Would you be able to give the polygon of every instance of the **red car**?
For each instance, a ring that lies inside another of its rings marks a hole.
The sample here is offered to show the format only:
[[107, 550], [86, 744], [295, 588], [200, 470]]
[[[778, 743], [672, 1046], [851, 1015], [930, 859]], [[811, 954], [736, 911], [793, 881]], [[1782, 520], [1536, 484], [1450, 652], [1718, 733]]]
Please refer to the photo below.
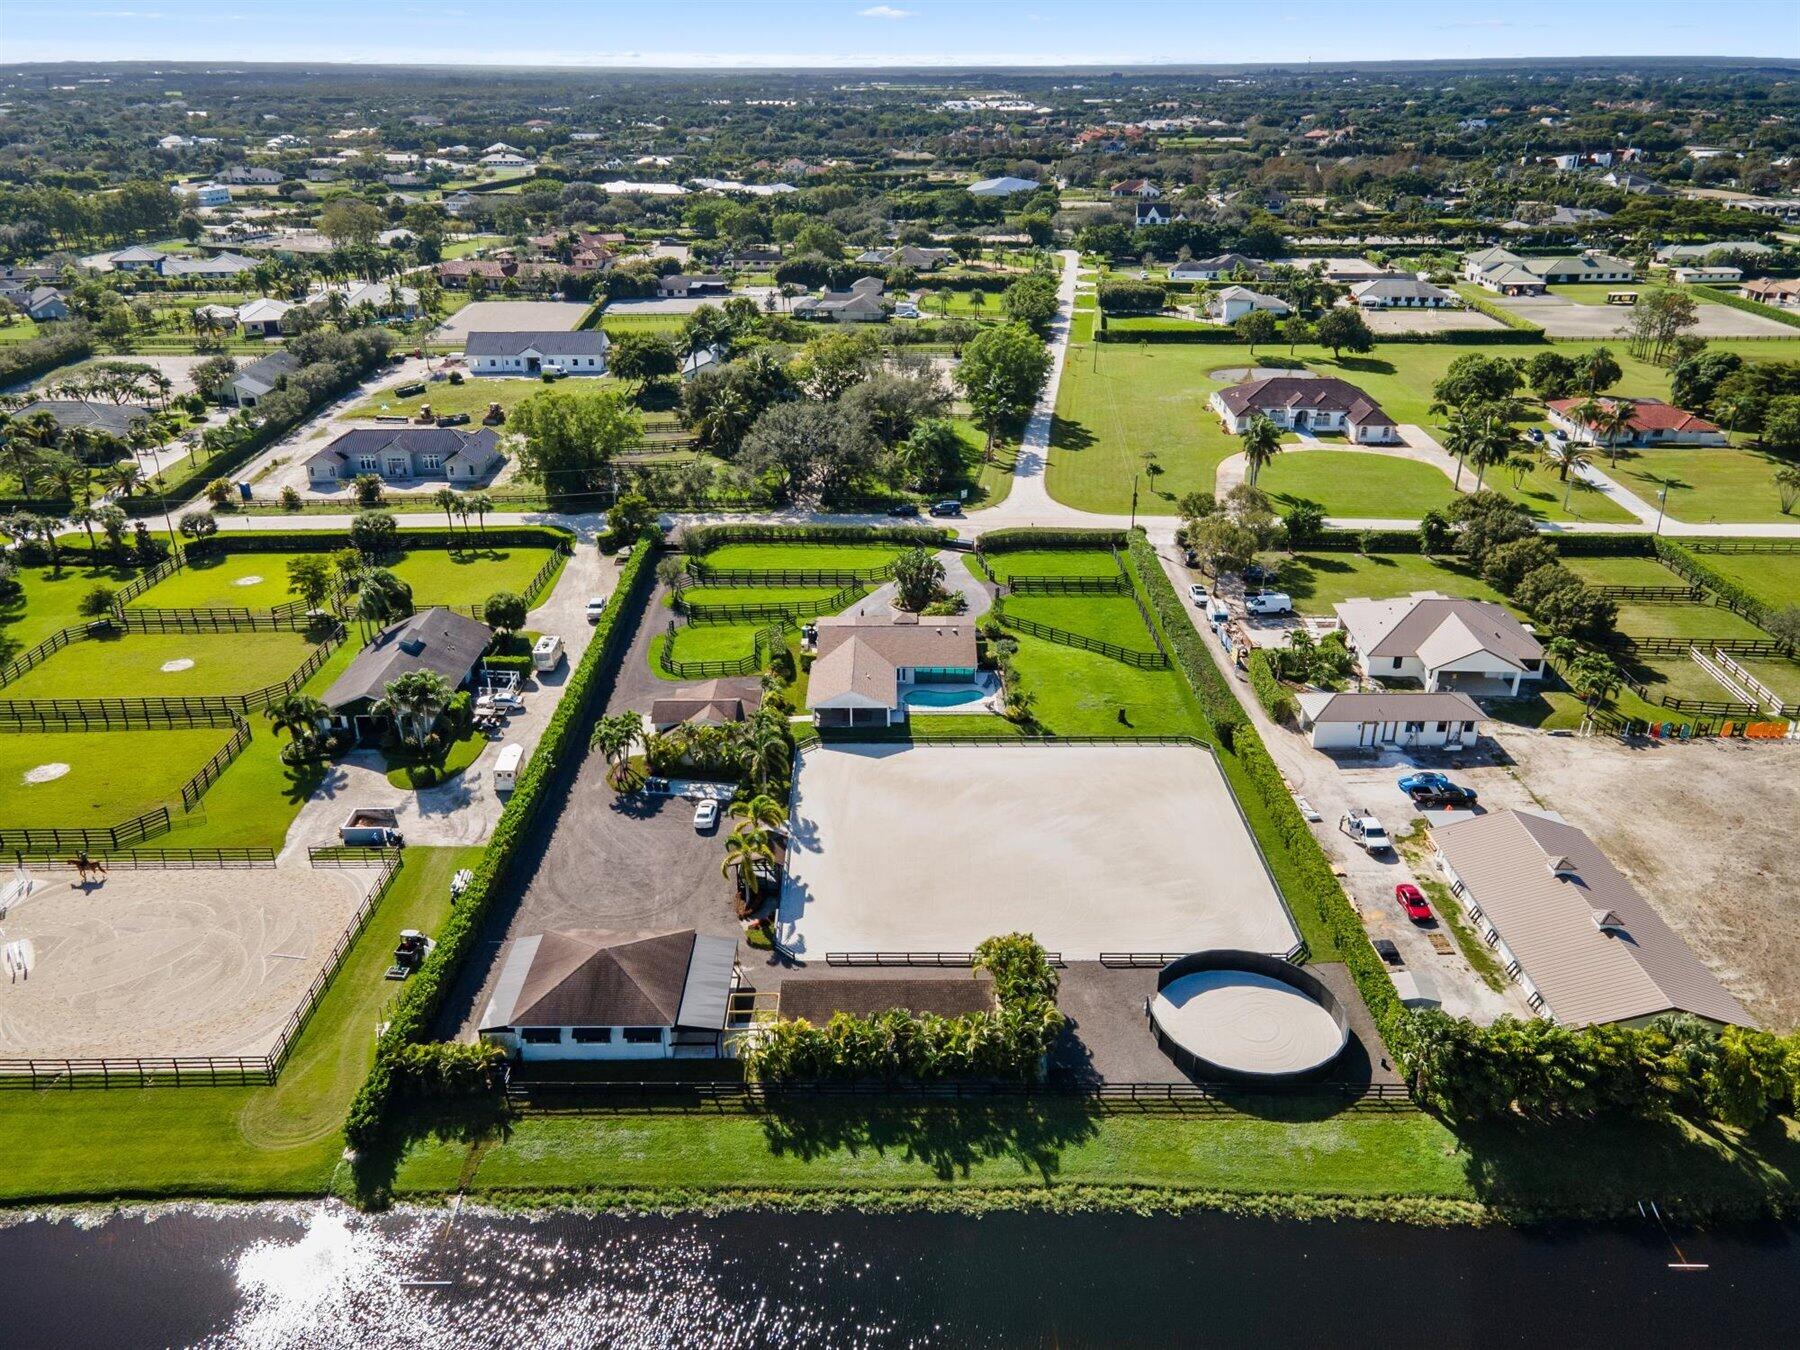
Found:
[[1408, 918], [1417, 923], [1429, 921], [1435, 916], [1418, 887], [1409, 883], [1400, 883], [1395, 886], [1395, 896]]

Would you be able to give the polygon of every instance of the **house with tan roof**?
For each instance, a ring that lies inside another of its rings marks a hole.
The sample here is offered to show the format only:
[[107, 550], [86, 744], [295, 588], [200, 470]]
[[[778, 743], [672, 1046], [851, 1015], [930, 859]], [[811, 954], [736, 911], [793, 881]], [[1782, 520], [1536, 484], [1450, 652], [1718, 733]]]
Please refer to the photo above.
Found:
[[1393, 444], [1400, 440], [1395, 422], [1367, 395], [1349, 382], [1334, 378], [1312, 378], [1287, 375], [1254, 380], [1215, 391], [1208, 400], [1229, 434], [1238, 435], [1254, 414], [1261, 413], [1279, 426], [1301, 432], [1342, 434], [1358, 444]]
[[[1724, 445], [1728, 443], [1725, 431], [1694, 413], [1652, 398], [1603, 398], [1596, 400], [1600, 406], [1610, 409], [1626, 403], [1632, 408], [1628, 432], [1611, 443], [1634, 446], [1677, 445]], [[1589, 444], [1598, 444], [1607, 438], [1592, 422], [1582, 420], [1578, 411], [1587, 400], [1578, 398], [1552, 399], [1546, 403], [1550, 422], [1572, 440]]]
[[745, 721], [761, 704], [760, 684], [755, 679], [715, 679], [682, 688], [677, 692], [652, 702], [649, 721], [659, 734], [677, 725], [725, 726]]
[[1324, 750], [1377, 749], [1381, 747], [1455, 749], [1470, 746], [1477, 740], [1484, 713], [1465, 693], [1450, 691], [1308, 692], [1298, 695], [1299, 726], [1310, 734], [1311, 747]]
[[819, 727], [885, 726], [906, 721], [908, 696], [918, 686], [968, 685], [976, 679], [978, 661], [975, 622], [966, 616], [925, 616], [899, 613], [877, 617], [857, 615], [828, 616], [818, 620], [815, 653], [809, 677], [807, 703]]
[[1498, 604], [1424, 592], [1387, 600], [1351, 599], [1334, 606], [1351, 651], [1358, 657], [1367, 678], [1383, 681], [1418, 681], [1426, 692], [1461, 689], [1465, 692], [1519, 694], [1522, 682], [1542, 680], [1545, 670], [1545, 651], [1532, 632]]
[[1538, 1013], [1566, 1025], [1641, 1024], [1664, 1013], [1685, 1012], [1722, 1024], [1755, 1025], [1744, 1009], [1584, 832], [1551, 815], [1511, 809], [1460, 820], [1431, 830], [1438, 863], [1462, 905]]

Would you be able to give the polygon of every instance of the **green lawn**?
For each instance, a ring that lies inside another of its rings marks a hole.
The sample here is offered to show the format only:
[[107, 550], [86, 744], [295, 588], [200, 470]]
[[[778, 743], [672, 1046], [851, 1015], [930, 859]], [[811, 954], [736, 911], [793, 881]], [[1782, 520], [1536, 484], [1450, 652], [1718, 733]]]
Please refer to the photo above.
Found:
[[1663, 696], [1682, 699], [1706, 701], [1736, 700], [1737, 696], [1710, 676], [1696, 663], [1686, 656], [1635, 657], [1627, 644], [1618, 654], [1621, 667], [1646, 687], [1650, 696], [1650, 709], [1639, 714], [1657, 720], [1669, 720], [1674, 714], [1656, 704], [1655, 699]]
[[1759, 639], [1768, 637], [1766, 633], [1731, 610], [1721, 606], [1699, 603], [1668, 604], [1620, 601], [1617, 628], [1620, 633], [1634, 637], [1725, 638]]
[[445, 243], [441, 251], [441, 260], [448, 261], [468, 257], [487, 247], [502, 242], [502, 236], [489, 234], [481, 234], [454, 239]]
[[1430, 510], [1446, 508], [1456, 496], [1451, 481], [1437, 469], [1414, 460], [1357, 451], [1309, 451], [1279, 454], [1260, 474], [1257, 485], [1273, 499], [1278, 508], [1306, 502], [1318, 503], [1331, 516], [1359, 518], [1418, 518]]
[[1562, 560], [1564, 565], [1585, 581], [1595, 585], [1649, 586], [1688, 586], [1688, 580], [1666, 567], [1658, 558], [1645, 556], [1594, 557], [1571, 556]]
[[[1058, 500], [1087, 511], [1122, 512], [1129, 509], [1133, 474], [1143, 469], [1142, 454], [1153, 450], [1161, 467], [1154, 489], [1140, 498], [1140, 511], [1171, 514], [1180, 495], [1190, 490], [1213, 490], [1217, 463], [1239, 449], [1236, 440], [1222, 431], [1206, 400], [1223, 382], [1213, 372], [1235, 368], [1303, 364], [1317, 373], [1346, 379], [1372, 396], [1397, 423], [1423, 426], [1435, 434], [1441, 423], [1429, 414], [1432, 387], [1457, 357], [1472, 352], [1526, 359], [1553, 344], [1495, 347], [1473, 344], [1379, 343], [1372, 353], [1333, 360], [1328, 351], [1303, 345], [1291, 353], [1280, 344], [1250, 349], [1235, 344], [1186, 346], [1114, 343], [1085, 345], [1071, 352], [1059, 391], [1047, 486]], [[1669, 398], [1669, 371], [1632, 358], [1618, 342], [1557, 342], [1552, 349], [1571, 357], [1600, 344], [1610, 347], [1623, 370], [1616, 394]], [[1752, 484], [1746, 475], [1718, 485], [1716, 507], [1686, 493], [1690, 519], [1708, 519], [1707, 511], [1731, 512], [1733, 496], [1752, 486], [1758, 502], [1735, 517], [1747, 520], [1779, 519], [1768, 465]], [[1504, 473], [1496, 486], [1552, 519], [1561, 516], [1562, 484], [1540, 470], [1527, 477], [1523, 491]], [[1800, 360], [1800, 340], [1709, 342], [1709, 350], [1732, 350], [1762, 361]], [[1595, 495], [1576, 490], [1569, 515], [1592, 520], [1625, 520]], [[1718, 455], [1717, 451], [1654, 451], [1655, 456]], [[1691, 467], [1662, 461], [1679, 472]]]
[[603, 311], [600, 326], [611, 338], [626, 333], [652, 333], [675, 334], [680, 332], [686, 316], [681, 314], [642, 314], [625, 312], [615, 313]]
[[1020, 442], [1018, 434], [1003, 432], [996, 435], [993, 452], [984, 463], [983, 452], [986, 439], [984, 431], [967, 418], [960, 417], [952, 419], [963, 445], [963, 464], [969, 490], [964, 504], [971, 510], [999, 505], [1010, 492]]
[[[1631, 283], [1577, 283], [1553, 285], [1547, 288], [1551, 295], [1561, 297], [1575, 304], [1605, 306], [1607, 295], [1622, 291], [1635, 291], [1641, 293], [1650, 287], [1648, 282]], [[1629, 306], [1614, 306], [1620, 313], [1622, 323], [1629, 312]]]
[[1652, 1193], [1688, 1212], [1753, 1211], [1779, 1202], [1800, 1176], [1800, 1127], [1787, 1120], [1749, 1139], [1729, 1131], [1704, 1132], [1678, 1122], [1588, 1122], [1557, 1128], [1493, 1127], [1456, 1133], [1425, 1114], [1319, 1116], [1300, 1106], [1271, 1100], [1242, 1115], [1218, 1117], [1102, 1111], [1080, 1103], [1051, 1102], [926, 1106], [882, 1102], [798, 1105], [764, 1115], [607, 1112], [604, 1116], [530, 1115], [470, 1140], [453, 1119], [434, 1129], [422, 1121], [396, 1172], [395, 1192], [403, 1197], [466, 1190], [478, 1197], [528, 1192], [654, 1202], [657, 1195], [741, 1203], [805, 1192], [891, 1198], [906, 1204], [954, 1203], [956, 1192], [977, 1207], [984, 1192], [1002, 1204], [1179, 1204], [1182, 1197], [1229, 1204], [1227, 1197], [1411, 1202], [1417, 1216], [1473, 1217], [1450, 1202], [1481, 1203], [1520, 1215], [1538, 1210], [1633, 1215], [1637, 1197]]
[[1082, 635], [1098, 641], [1111, 642], [1129, 650], [1147, 652], [1155, 651], [1153, 641], [1132, 598], [1128, 596], [1054, 596], [1029, 594], [1009, 596], [1005, 602], [1006, 612], [1012, 616]]
[[[1615, 503], [1599, 489], [1584, 481], [1566, 481], [1559, 478], [1555, 470], [1535, 462], [1522, 473], [1509, 470], [1487, 476], [1484, 484], [1521, 503], [1538, 519], [1560, 521], [1587, 521], [1605, 523], [1629, 523], [1637, 520], [1634, 515]], [[1467, 486], [1469, 476], [1465, 470], [1463, 482]]]
[[444, 550], [408, 550], [399, 561], [387, 563], [388, 568], [412, 587], [415, 606], [481, 604], [495, 592], [508, 591], [522, 595], [537, 572], [555, 553], [554, 549], [518, 546], [468, 548], [452, 552]]
[[1109, 552], [1089, 549], [1027, 550], [995, 552], [983, 555], [997, 578], [1003, 581], [1018, 575], [1039, 575], [1085, 577], [1116, 577], [1120, 574], [1118, 564]]
[[[795, 605], [824, 600], [837, 593], [838, 587], [731, 587], [697, 586], [683, 592], [684, 602], [691, 605]], [[672, 606], [672, 595], [664, 599]]]
[[442, 783], [466, 770], [488, 745], [487, 736], [471, 731], [441, 750], [435, 756], [398, 752], [387, 755], [387, 779], [393, 787], [411, 790], [428, 788]]
[[[302, 664], [315, 646], [305, 634], [290, 632], [237, 632], [233, 633], [138, 633], [72, 642], [1, 690], [0, 699], [30, 699], [180, 696], [248, 692], [286, 679]], [[163, 670], [165, 663], [192, 662], [181, 669]]]
[[[0, 734], [0, 793], [5, 799], [7, 824], [20, 826], [101, 827], [119, 823], [159, 805], [170, 805], [175, 812], [182, 810], [180, 788], [232, 736], [229, 727], [211, 728]], [[26, 780], [28, 772], [55, 765], [68, 767], [61, 777], [35, 783]]]
[[[373, 1061], [374, 1028], [396, 987], [383, 978], [401, 929], [435, 932], [448, 910], [448, 881], [457, 868], [475, 865], [480, 849], [414, 849], [307, 1024], [276, 1086], [256, 1088], [178, 1088], [0, 1092], [0, 1129], [9, 1141], [8, 1166], [0, 1171], [0, 1201], [103, 1200], [115, 1197], [317, 1195], [346, 1187], [341, 1129], [347, 1106]], [[272, 873], [245, 873], [247, 884]]]
[[1460, 562], [1411, 554], [1366, 555], [1324, 551], [1279, 558], [1279, 587], [1290, 595], [1301, 614], [1329, 615], [1335, 604], [1351, 598], [1383, 599], [1408, 595], [1418, 591], [1433, 590], [1449, 596], [1504, 602], [1504, 597]]
[[0, 344], [20, 343], [33, 340], [41, 334], [36, 322], [27, 317], [17, 316], [10, 322], [0, 326]]
[[8, 660], [65, 627], [86, 623], [78, 608], [83, 597], [100, 584], [116, 589], [135, 577], [135, 569], [87, 568], [84, 555], [76, 555], [55, 575], [49, 567], [21, 567], [17, 578], [23, 588], [21, 594], [0, 605], [0, 661]]
[[490, 403], [498, 402], [507, 412], [527, 398], [546, 392], [556, 393], [573, 387], [585, 387], [580, 380], [566, 380], [551, 384], [536, 379], [480, 377], [469, 376], [459, 385], [446, 380], [428, 383], [425, 393], [402, 398], [393, 392], [399, 385], [389, 385], [338, 416], [339, 421], [366, 419], [377, 416], [415, 416], [423, 405], [430, 405], [434, 415], [468, 413], [476, 420], [471, 429], [479, 429], [480, 419], [488, 410]]
[[1765, 603], [1776, 607], [1800, 603], [1800, 552], [1785, 554], [1763, 553], [1742, 554], [1700, 553], [1695, 554], [1705, 566], [1743, 587]]
[[901, 550], [899, 546], [884, 544], [837, 544], [727, 543], [701, 555], [708, 566], [721, 570], [857, 570], [886, 566], [896, 558]]
[[1733, 658], [1751, 675], [1770, 689], [1784, 702], [1800, 702], [1800, 660], [1777, 658], [1754, 658], [1738, 656]]
[[[755, 649], [755, 633], [764, 625], [750, 624], [688, 625], [684, 623], [677, 628], [672, 657], [676, 662], [707, 661], [734, 661], [753, 654]], [[648, 656], [650, 667], [659, 678], [678, 680], [686, 677], [670, 675], [663, 671], [659, 663], [663, 640], [660, 636], [652, 643]]]
[[1655, 507], [1664, 484], [1668, 484], [1667, 515], [1689, 523], [1738, 522], [1800, 524], [1800, 516], [1781, 513], [1779, 492], [1773, 480], [1777, 470], [1800, 461], [1757, 446], [1677, 449], [1649, 449], [1621, 454], [1616, 467], [1609, 467], [1603, 455], [1596, 460], [1601, 470]]

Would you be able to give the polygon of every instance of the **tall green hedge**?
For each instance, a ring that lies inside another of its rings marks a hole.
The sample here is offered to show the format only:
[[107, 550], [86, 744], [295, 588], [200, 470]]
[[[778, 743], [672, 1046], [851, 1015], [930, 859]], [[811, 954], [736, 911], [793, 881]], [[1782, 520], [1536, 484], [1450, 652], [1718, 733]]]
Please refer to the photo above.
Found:
[[1732, 292], [1708, 285], [1701, 285], [1690, 288], [1705, 295], [1708, 300], [1745, 312], [1768, 318], [1788, 326], [1800, 328], [1800, 317], [1789, 311], [1752, 300]]
[[1756, 594], [1720, 573], [1705, 562], [1701, 556], [1667, 538], [1657, 537], [1654, 541], [1656, 554], [1663, 563], [1688, 580], [1711, 591], [1744, 617], [1761, 626], [1768, 613], [1768, 607]]
[[1274, 670], [1268, 653], [1260, 647], [1253, 650], [1249, 658], [1250, 683], [1264, 711], [1276, 722], [1283, 723], [1294, 721], [1297, 713], [1297, 706], [1293, 695], [1280, 681]]
[[976, 541], [976, 551], [983, 553], [998, 553], [1010, 551], [1077, 549], [1122, 549], [1128, 546], [1128, 533], [1122, 530], [1100, 529], [1062, 529], [1020, 527], [986, 531]]
[[[482, 546], [572, 548], [575, 537], [571, 531], [555, 526], [525, 525], [495, 525], [473, 533], [442, 526], [400, 529], [396, 537], [402, 548], [441, 549], [465, 548], [473, 544]], [[300, 530], [230, 530], [183, 546], [189, 557], [202, 558], [244, 552], [322, 552], [351, 546], [348, 531]]]
[[742, 543], [857, 544], [886, 543], [925, 546], [941, 546], [953, 538], [953, 531], [945, 527], [918, 525], [857, 526], [853, 525], [818, 524], [728, 523], [689, 526], [681, 531], [680, 544], [690, 554], [699, 554], [727, 544]]
[[1459, 297], [1472, 309], [1503, 324], [1510, 331], [1528, 333], [1538, 338], [1542, 338], [1544, 331], [1541, 326], [1532, 323], [1514, 311], [1477, 295], [1459, 292]]
[[[621, 572], [617, 593], [601, 617], [590, 642], [496, 826], [471, 881], [438, 933], [436, 949], [390, 1005], [388, 1026], [378, 1043], [375, 1063], [351, 1105], [344, 1129], [348, 1143], [360, 1151], [381, 1139], [392, 1102], [413, 1077], [429, 1077], [418, 1062], [426, 1051], [411, 1049], [426, 1041], [443, 1001], [478, 941], [485, 915], [506, 878], [533, 815], [547, 803], [561, 761], [581, 751], [580, 739], [595, 699], [602, 690], [630, 633], [626, 616], [633, 615], [654, 572], [657, 537], [648, 534]], [[460, 1081], [487, 1081], [477, 1072]]]

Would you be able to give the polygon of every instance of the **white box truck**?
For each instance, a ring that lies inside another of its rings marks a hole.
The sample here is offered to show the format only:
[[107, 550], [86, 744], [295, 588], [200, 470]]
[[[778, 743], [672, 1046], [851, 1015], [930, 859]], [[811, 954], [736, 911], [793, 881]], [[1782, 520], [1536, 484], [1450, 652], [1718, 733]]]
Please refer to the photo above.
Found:
[[534, 669], [540, 672], [547, 672], [556, 669], [563, 659], [564, 641], [559, 635], [546, 634], [539, 637], [533, 645], [532, 654]]
[[524, 747], [514, 743], [503, 746], [495, 765], [494, 773], [495, 791], [500, 792], [512, 792], [515, 788], [518, 775], [522, 769], [524, 760]]

